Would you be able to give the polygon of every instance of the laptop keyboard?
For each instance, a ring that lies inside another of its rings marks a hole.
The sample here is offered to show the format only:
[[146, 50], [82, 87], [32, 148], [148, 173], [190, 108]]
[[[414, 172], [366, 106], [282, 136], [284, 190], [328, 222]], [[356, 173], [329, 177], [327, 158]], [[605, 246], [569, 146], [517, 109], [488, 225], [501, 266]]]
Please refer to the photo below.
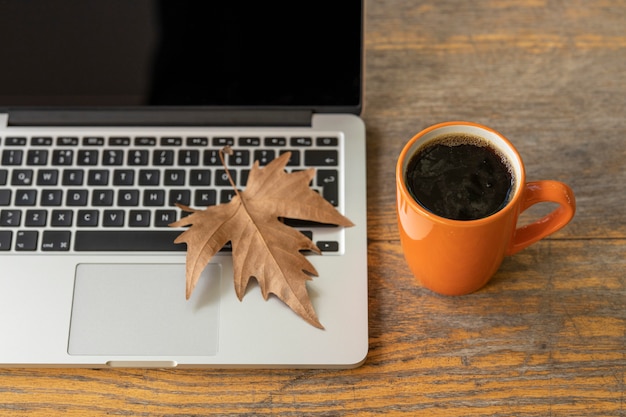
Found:
[[[182, 230], [167, 226], [184, 214], [175, 203], [198, 208], [229, 202], [234, 193], [219, 156], [219, 150], [230, 144], [235, 154], [225, 156], [229, 172], [239, 188], [244, 190], [253, 161], [258, 160], [262, 167], [283, 152], [292, 152], [287, 171], [316, 167], [316, 174], [311, 186], [335, 206], [339, 208], [340, 135], [320, 136], [295, 135], [283, 136], [264, 135], [228, 136], [12, 136], [0, 137], [0, 252], [70, 252], [185, 251], [187, 246], [172, 243]], [[286, 220], [308, 236], [325, 252], [339, 252], [340, 241], [327, 226], [307, 222]]]

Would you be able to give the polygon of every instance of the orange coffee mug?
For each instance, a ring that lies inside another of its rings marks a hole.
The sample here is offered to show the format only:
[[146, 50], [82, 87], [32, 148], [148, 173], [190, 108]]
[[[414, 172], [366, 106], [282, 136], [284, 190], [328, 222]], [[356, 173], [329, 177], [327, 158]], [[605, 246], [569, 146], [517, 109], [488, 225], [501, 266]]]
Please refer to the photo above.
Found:
[[[524, 166], [518, 151], [503, 135], [487, 127], [474, 123], [458, 121], [434, 125], [418, 133], [405, 145], [398, 159], [396, 168], [397, 212], [401, 243], [406, 260], [412, 272], [425, 288], [444, 295], [463, 295], [476, 291], [485, 285], [498, 269], [505, 255], [511, 255], [564, 227], [574, 216], [576, 203], [573, 192], [566, 184], [556, 181], [545, 180], [526, 183]], [[412, 157], [426, 146], [456, 135], [480, 138], [499, 153], [507, 164], [511, 179], [510, 189], [500, 209], [483, 217], [467, 220], [452, 219], [436, 214], [417, 200], [407, 186], [407, 173]], [[529, 207], [542, 202], [552, 202], [559, 205], [552, 212], [528, 225], [517, 227], [518, 216]]]

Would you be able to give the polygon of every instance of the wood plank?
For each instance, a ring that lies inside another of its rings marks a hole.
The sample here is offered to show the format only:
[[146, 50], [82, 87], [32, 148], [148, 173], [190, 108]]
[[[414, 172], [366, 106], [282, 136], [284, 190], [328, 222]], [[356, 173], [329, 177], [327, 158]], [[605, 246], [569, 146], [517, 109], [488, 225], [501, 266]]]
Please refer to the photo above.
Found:
[[[597, 415], [598, 409], [611, 416], [622, 412], [626, 365], [626, 312], [623, 307], [626, 292], [624, 240], [582, 241], [544, 241], [506, 260], [491, 284], [477, 293], [462, 297], [442, 297], [420, 287], [408, 272], [397, 244], [379, 242], [369, 245], [373, 279], [370, 284], [371, 330], [371, 350], [365, 366], [349, 371], [311, 370], [14, 370], [0, 369], [0, 414], [5, 415], [49, 415], [51, 408], [73, 415], [103, 415], [119, 413], [133, 415], [186, 415], [225, 414], [372, 415], [425, 411], [434, 416], [470, 415]], [[604, 263], [601, 270], [588, 259], [595, 257]]]
[[[619, 0], [482, 0], [473, 2], [441, 1], [367, 0], [365, 119], [368, 131], [368, 216], [370, 291], [370, 353], [364, 366], [353, 370], [178, 370], [0, 369], [0, 416], [78, 416], [131, 415], [154, 416], [243, 415], [371, 416], [378, 415], [483, 416], [568, 416], [624, 415], [626, 411], [626, 224], [624, 217], [626, 172], [626, 70], [626, 2]], [[405, 141], [429, 124], [455, 119], [473, 120], [498, 129], [516, 144], [526, 162], [528, 179], [558, 179], [571, 185], [577, 195], [578, 211], [574, 221], [563, 230], [506, 260], [492, 281], [485, 289], [465, 297], [440, 297], [421, 287], [409, 273], [399, 246], [395, 215], [395, 161]]]
[[626, 71], [621, 70], [625, 65], [626, 41], [622, 28], [626, 23], [624, 2], [481, 1], [460, 5], [456, 2], [405, 2], [388, 0], [371, 4], [368, 17], [366, 103], [365, 118], [369, 130], [368, 152], [371, 156], [368, 167], [370, 218], [373, 233], [383, 232], [381, 239], [395, 239], [395, 230], [376, 226], [393, 224], [395, 162], [404, 143], [426, 126], [446, 120], [468, 120], [486, 124], [507, 136], [519, 150], [526, 164], [528, 180], [555, 179], [568, 183], [577, 195], [578, 210], [574, 221], [559, 234], [563, 237], [626, 237], [622, 194], [626, 183], [624, 125]]

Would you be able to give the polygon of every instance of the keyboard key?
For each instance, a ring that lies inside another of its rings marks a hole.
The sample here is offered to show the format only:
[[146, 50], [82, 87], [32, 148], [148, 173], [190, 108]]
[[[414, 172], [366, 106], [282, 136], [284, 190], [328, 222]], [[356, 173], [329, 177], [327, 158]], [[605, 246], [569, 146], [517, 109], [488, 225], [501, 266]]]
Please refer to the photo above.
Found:
[[155, 213], [155, 220], [154, 225], [157, 227], [168, 227], [172, 223], [177, 220], [177, 216], [178, 210], [157, 210]]
[[144, 206], [163, 206], [165, 203], [165, 191], [160, 189], [152, 189], [148, 190], [144, 190], [143, 203]]
[[47, 164], [48, 158], [48, 150], [29, 150], [27, 154], [27, 165], [32, 166], [42, 166]]
[[317, 139], [316, 137], [316, 142], [317, 146], [337, 146], [338, 144], [338, 138], [336, 137], [318, 137]]
[[[215, 184], [221, 186], [231, 186], [228, 175], [225, 170], [221, 169], [216, 171], [216, 173]], [[232, 178], [236, 185], [237, 177], [237, 172], [233, 170], [230, 170], [229, 172]]]
[[2, 169], [0, 169], [0, 185], [6, 185], [8, 174], [8, 170]]
[[4, 150], [2, 154], [2, 165], [7, 166], [18, 166], [22, 164], [23, 152], [22, 150], [16, 150], [10, 149], [12, 150]]
[[130, 137], [110, 137], [109, 140], [109, 146], [129, 146], [130, 144]]
[[41, 199], [40, 204], [44, 206], [60, 206], [63, 198], [63, 194], [62, 190], [56, 189], [45, 189], [41, 191]]
[[51, 226], [56, 227], [67, 227], [72, 225], [73, 217], [73, 212], [70, 210], [61, 209], [57, 210], [53, 210], [51, 214]]
[[154, 137], [136, 137], [134, 141], [135, 146], [155, 146], [157, 142], [156, 138]]
[[134, 171], [130, 170], [116, 169], [113, 175], [113, 184], [119, 186], [129, 186], [134, 184]]
[[42, 251], [70, 251], [71, 232], [67, 231], [44, 231], [42, 239], [42, 245], [41, 247]]
[[63, 177], [62, 181], [63, 185], [70, 186], [78, 186], [83, 185], [84, 174], [84, 170], [65, 169], [63, 172]]
[[242, 187], [247, 185], [248, 178], [250, 173], [250, 171], [249, 169], [245, 169], [240, 171], [241, 174], [240, 179], [238, 185], [242, 186]]
[[105, 210], [103, 214], [103, 226], [108, 227], [120, 227], [124, 225], [125, 217], [125, 212], [122, 210]]
[[138, 181], [139, 185], [150, 186], [155, 185], [159, 185], [160, 177], [160, 171], [156, 170], [139, 170], [139, 176]]
[[92, 210], [79, 210], [77, 214], [76, 224], [80, 227], [94, 227], [98, 225], [99, 218], [99, 214], [98, 210]]
[[259, 161], [260, 166], [264, 166], [266, 165], [274, 159], [275, 159], [275, 151], [273, 150], [255, 150], [254, 153], [254, 159], [255, 161]]
[[300, 151], [298, 150], [282, 150], [281, 149], [280, 154], [281, 155], [287, 152], [291, 152], [291, 155], [289, 160], [287, 164], [287, 166], [299, 166], [300, 164]]
[[78, 137], [70, 137], [65, 136], [61, 137], [57, 137], [57, 145], [62, 146], [77, 146], [79, 142], [79, 141]]
[[11, 190], [5, 189], [0, 189], [0, 206], [7, 206], [10, 204], [11, 198]]
[[18, 189], [16, 191], [15, 206], [35, 206], [37, 199], [37, 190], [31, 189]]
[[59, 171], [57, 170], [42, 170], [44, 169], [38, 171], [37, 178], [37, 185], [43, 186], [50, 185], [57, 185], [58, 181]]
[[171, 230], [161, 230], [157, 231], [143, 230], [117, 231], [101, 231], [81, 230], [76, 232], [75, 243], [74, 249], [77, 251], [186, 251], [186, 244], [174, 244], [174, 240], [180, 235], [181, 231]]
[[238, 140], [238, 145], [241, 146], [259, 146], [260, 144], [260, 138], [258, 137], [240, 137]]
[[47, 217], [47, 210], [27, 210], [25, 217], [25, 226], [30, 227], [41, 227], [46, 225]]
[[211, 170], [190, 170], [190, 185], [199, 186], [207, 186], [211, 184]]
[[37, 136], [31, 138], [31, 145], [34, 146], [51, 146], [53, 142], [53, 138], [51, 137], [47, 137]]
[[188, 137], [186, 141], [187, 146], [199, 146], [204, 147], [208, 146], [208, 138], [206, 137]]
[[93, 170], [89, 170], [88, 175], [87, 184], [91, 186], [104, 186], [108, 185], [109, 179], [109, 170], [97, 170], [91, 169]]
[[11, 249], [12, 235], [12, 231], [0, 230], [0, 251], [8, 251]]
[[335, 241], [319, 241], [315, 243], [321, 251], [324, 252], [338, 252], [339, 250], [339, 243]]
[[162, 137], [160, 141], [161, 146], [181, 146], [182, 144], [182, 138], [180, 137]]
[[99, 157], [99, 152], [96, 150], [78, 150], [77, 165], [97, 165]]
[[148, 165], [149, 159], [149, 152], [146, 150], [131, 150], [128, 155], [128, 165], [137, 166]]
[[16, 240], [15, 249], [18, 251], [34, 251], [37, 249], [38, 237], [38, 231], [18, 231], [16, 236]]
[[338, 186], [338, 170], [320, 170], [322, 169], [316, 171], [316, 181], [317, 185], [322, 187], [322, 196], [334, 206], [338, 206], [339, 189]]
[[286, 138], [282, 137], [265, 137], [264, 142], [265, 146], [271, 147], [278, 146], [286, 146]]
[[189, 206], [191, 203], [191, 191], [189, 190], [174, 189], [169, 191], [169, 201], [168, 199], [170, 205], [175, 205], [176, 203]]
[[307, 150], [305, 153], [305, 166], [338, 166], [338, 150]]
[[6, 209], [0, 211], [0, 226], [5, 227], [16, 227], [20, 226], [22, 213], [21, 210], [14, 210]]
[[233, 137], [214, 137], [212, 142], [215, 147], [233, 146], [234, 146], [234, 142], [235, 142]]
[[91, 201], [92, 206], [103, 207], [112, 206], [114, 201], [114, 191], [110, 189], [97, 189], [92, 191], [92, 203]]
[[236, 194], [236, 192], [232, 189], [223, 189], [225, 190], [221, 190], [220, 197], [220, 202], [221, 204], [225, 204], [229, 203]]
[[72, 149], [66, 149], [62, 150], [53, 150], [52, 163], [53, 165], [62, 166], [67, 166], [72, 165], [74, 153]]
[[218, 150], [205, 150], [203, 154], [203, 164], [206, 166], [220, 166], [222, 165]]
[[311, 137], [294, 137], [290, 138], [290, 144], [291, 146], [304, 147], [312, 146], [313, 141]]
[[132, 190], [118, 190], [118, 197], [117, 202], [118, 206], [137, 206], [139, 203], [139, 197], [140, 193], [139, 190], [134, 189]]
[[335, 225], [306, 220], [294, 219], [286, 218], [282, 220], [288, 225], [293, 227], [308, 228], [320, 227], [323, 228], [334, 228], [338, 227]]
[[228, 164], [231, 166], [248, 166], [250, 163], [250, 152], [247, 150], [233, 150], [233, 154], [228, 156]]
[[185, 170], [165, 170], [164, 175], [164, 184], [169, 185], [176, 186], [185, 185]]
[[105, 141], [104, 137], [94, 136], [83, 137], [83, 145], [86, 146], [103, 146]]
[[104, 150], [102, 162], [104, 164], [102, 165], [113, 166], [123, 165], [123, 159], [124, 155], [123, 151], [119, 150]]
[[11, 185], [31, 185], [33, 181], [33, 170], [14, 170], [12, 174]]
[[78, 189], [72, 189], [67, 191], [66, 196], [66, 206], [86, 206], [88, 201], [88, 191], [84, 189], [76, 190]]
[[199, 164], [200, 151], [196, 150], [180, 150], [178, 154], [178, 165], [183, 166], [194, 166]]
[[129, 227], [146, 227], [150, 226], [150, 211], [146, 210], [131, 210], [129, 214]]
[[174, 150], [155, 150], [153, 153], [153, 164], [157, 166], [170, 166], [174, 164]]
[[216, 190], [212, 189], [208, 189], [204, 190], [200, 189], [196, 189], [194, 193], [194, 205], [200, 207], [210, 206], [216, 204]]
[[25, 137], [6, 137], [5, 144], [8, 146], [25, 146], [27, 142], [27, 138]]

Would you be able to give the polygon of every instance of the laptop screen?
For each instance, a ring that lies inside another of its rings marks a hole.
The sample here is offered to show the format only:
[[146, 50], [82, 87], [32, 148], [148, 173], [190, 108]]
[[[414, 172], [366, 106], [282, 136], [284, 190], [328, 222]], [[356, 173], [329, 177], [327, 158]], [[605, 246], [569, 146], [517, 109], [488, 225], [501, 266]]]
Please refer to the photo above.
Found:
[[362, 0], [318, 0], [314, 2], [225, 0], [219, 1], [152, 0], [0, 0], [0, 108], [56, 108], [162, 106], [225, 106], [268, 107], [300, 106], [318, 109], [344, 107], [361, 108]]

